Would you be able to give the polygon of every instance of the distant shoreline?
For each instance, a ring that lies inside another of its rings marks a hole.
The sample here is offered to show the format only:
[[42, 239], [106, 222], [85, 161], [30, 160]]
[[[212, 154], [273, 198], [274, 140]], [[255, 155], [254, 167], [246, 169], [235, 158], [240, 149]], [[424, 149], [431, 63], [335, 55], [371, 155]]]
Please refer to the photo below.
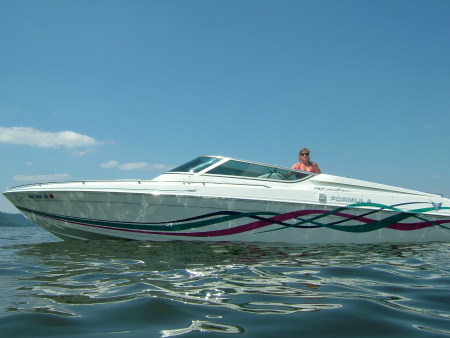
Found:
[[32, 221], [21, 214], [20, 213], [14, 214], [0, 212], [0, 227], [24, 227], [37, 226], [36, 224], [32, 222]]

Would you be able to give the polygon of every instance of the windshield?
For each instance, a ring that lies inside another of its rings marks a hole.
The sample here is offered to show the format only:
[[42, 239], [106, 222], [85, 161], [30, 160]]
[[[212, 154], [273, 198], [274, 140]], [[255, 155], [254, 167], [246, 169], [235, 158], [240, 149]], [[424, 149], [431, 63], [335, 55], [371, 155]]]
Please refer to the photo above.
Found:
[[220, 157], [214, 157], [202, 156], [177, 167], [168, 172], [177, 172], [198, 173], [212, 166], [213, 168], [205, 172], [204, 174], [222, 175], [239, 177], [258, 178], [282, 181], [289, 180], [298, 180], [307, 178], [313, 174], [292, 169], [288, 169], [272, 166], [230, 159], [219, 165], [214, 167], [213, 165], [224, 159]]
[[196, 173], [201, 171], [215, 163], [216, 163], [221, 160], [220, 158], [210, 157], [199, 157], [195, 159], [179, 166], [169, 171], [170, 172], [185, 172]]
[[297, 180], [305, 178], [311, 174], [295, 170], [291, 170], [258, 164], [238, 161], [234, 160], [230, 160], [208, 171], [207, 174], [227, 175], [236, 176], [271, 179], [276, 180]]

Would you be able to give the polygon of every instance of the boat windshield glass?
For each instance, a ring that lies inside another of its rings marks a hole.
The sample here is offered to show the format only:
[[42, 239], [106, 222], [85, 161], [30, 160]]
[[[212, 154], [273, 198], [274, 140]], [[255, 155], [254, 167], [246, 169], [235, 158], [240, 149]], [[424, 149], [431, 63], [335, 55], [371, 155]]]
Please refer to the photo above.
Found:
[[170, 170], [169, 172], [185, 172], [196, 173], [201, 171], [217, 162], [221, 160], [220, 158], [210, 157], [199, 157], [195, 159]]
[[305, 178], [311, 175], [311, 174], [295, 170], [286, 169], [270, 166], [233, 160], [230, 160], [208, 171], [207, 174], [227, 175], [236, 176], [258, 178], [278, 180], [297, 180]]
[[[222, 175], [231, 176], [245, 177], [266, 179], [282, 181], [289, 180], [298, 180], [306, 178], [312, 175], [311, 173], [304, 172], [292, 169], [287, 169], [236, 160], [229, 160], [207, 171], [206, 174]], [[222, 160], [222, 158], [202, 156], [177, 167], [168, 172], [180, 172], [197, 173], [205, 169]]]

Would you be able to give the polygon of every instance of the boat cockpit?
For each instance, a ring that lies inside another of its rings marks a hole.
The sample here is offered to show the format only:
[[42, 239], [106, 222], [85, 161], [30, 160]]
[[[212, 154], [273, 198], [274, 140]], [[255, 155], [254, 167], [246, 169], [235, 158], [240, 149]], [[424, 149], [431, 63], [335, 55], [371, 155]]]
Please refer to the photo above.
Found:
[[204, 175], [216, 175], [231, 176], [245, 178], [253, 178], [266, 179], [280, 181], [295, 181], [304, 180], [316, 174], [293, 169], [283, 168], [278, 166], [274, 166], [246, 161], [217, 156], [201, 156], [169, 171], [169, 173], [186, 173]]

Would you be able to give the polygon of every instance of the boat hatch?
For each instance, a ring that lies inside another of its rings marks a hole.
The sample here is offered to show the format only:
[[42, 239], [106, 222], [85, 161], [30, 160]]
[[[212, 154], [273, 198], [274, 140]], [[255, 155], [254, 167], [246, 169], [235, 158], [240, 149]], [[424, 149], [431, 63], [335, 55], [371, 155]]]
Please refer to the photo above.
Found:
[[[261, 164], [231, 159], [215, 166], [218, 162], [223, 160], [223, 158], [211, 157], [202, 156], [169, 171], [172, 172], [182, 172], [197, 173], [201, 171], [205, 174], [232, 176], [267, 179], [283, 181], [303, 180], [313, 175], [313, 174], [291, 169], [283, 168]], [[206, 169], [211, 166], [211, 169]]]

